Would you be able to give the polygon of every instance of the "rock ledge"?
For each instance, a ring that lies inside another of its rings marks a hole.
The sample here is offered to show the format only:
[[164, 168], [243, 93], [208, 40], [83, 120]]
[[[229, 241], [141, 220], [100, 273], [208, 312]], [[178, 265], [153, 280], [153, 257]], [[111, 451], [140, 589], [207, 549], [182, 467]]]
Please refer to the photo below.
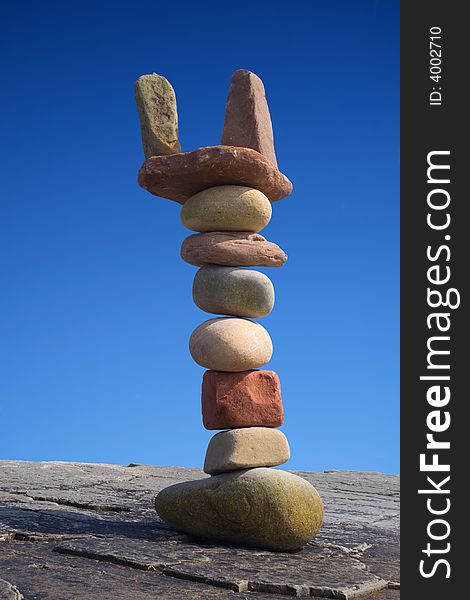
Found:
[[175, 599], [185, 597], [197, 599], [270, 600], [292, 597], [399, 600], [399, 479], [397, 475], [333, 470], [325, 473], [295, 472], [318, 488], [325, 505], [325, 523], [318, 536], [299, 553], [280, 553], [206, 544], [173, 531], [159, 521], [153, 506], [156, 494], [167, 485], [205, 477], [203, 470], [178, 467], [126, 466], [79, 463], [0, 461], [0, 600], [39, 598], [53, 600], [123, 600]]

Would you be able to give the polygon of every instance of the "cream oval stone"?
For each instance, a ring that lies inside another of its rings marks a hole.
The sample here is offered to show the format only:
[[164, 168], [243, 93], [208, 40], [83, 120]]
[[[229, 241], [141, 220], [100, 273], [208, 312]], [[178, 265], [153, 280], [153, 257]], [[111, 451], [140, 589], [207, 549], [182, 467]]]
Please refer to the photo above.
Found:
[[236, 267], [230, 267], [214, 265], [207, 265], [200, 268], [196, 274], [193, 283], [193, 300], [198, 307], [207, 312], [217, 314], [223, 314], [255, 318], [262, 318], [270, 313], [274, 304], [274, 288], [272, 283], [266, 275], [258, 271]]
[[294, 474], [275, 469], [261, 467], [213, 476], [209, 478], [176, 484], [163, 489], [156, 497], [155, 507], [160, 517], [172, 528], [199, 537], [216, 541], [274, 550], [286, 551], [299, 549], [315, 536], [322, 524], [324, 511], [321, 499], [317, 491], [309, 482]]
[[270, 221], [272, 213], [271, 203], [262, 192], [253, 188], [241, 186], [227, 185], [209, 188], [198, 193], [187, 200], [181, 209], [181, 220], [184, 226], [193, 231], [200, 232], [227, 231], [257, 232], [264, 228]]
[[246, 319], [231, 317], [223, 318], [209, 319], [195, 329], [190, 338], [189, 347], [192, 358], [201, 366], [213, 370], [220, 371], [237, 372], [259, 368], [268, 362], [271, 358], [273, 350], [271, 338], [266, 330], [259, 324]]
[[260, 467], [278, 466], [288, 461], [290, 457], [290, 448], [286, 437], [281, 430], [266, 427], [249, 427], [228, 430], [218, 433], [212, 437], [207, 448], [204, 466], [204, 471], [212, 475], [237, 470]]

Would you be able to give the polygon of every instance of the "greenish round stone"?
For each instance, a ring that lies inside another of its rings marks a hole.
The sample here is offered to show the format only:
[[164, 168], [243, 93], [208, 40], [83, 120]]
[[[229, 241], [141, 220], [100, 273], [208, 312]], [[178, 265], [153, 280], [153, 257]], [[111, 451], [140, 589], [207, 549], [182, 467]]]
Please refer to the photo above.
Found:
[[210, 313], [256, 318], [264, 317], [270, 313], [274, 305], [274, 289], [271, 281], [266, 275], [258, 271], [237, 267], [231, 267], [212, 265], [205, 265], [199, 269], [195, 276], [193, 284], [193, 298], [196, 305], [203, 310]]

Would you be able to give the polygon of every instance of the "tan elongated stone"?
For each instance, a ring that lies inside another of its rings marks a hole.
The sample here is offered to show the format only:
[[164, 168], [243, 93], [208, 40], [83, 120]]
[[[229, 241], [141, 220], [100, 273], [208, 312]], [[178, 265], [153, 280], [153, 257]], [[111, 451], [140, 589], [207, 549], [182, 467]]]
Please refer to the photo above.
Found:
[[270, 313], [274, 304], [274, 288], [272, 283], [266, 275], [260, 272], [248, 269], [215, 265], [205, 265], [199, 269], [194, 278], [192, 293], [195, 304], [203, 310], [210, 313], [232, 315], [245, 317], [258, 318], [264, 317]]
[[213, 436], [209, 443], [206, 453], [204, 467], [205, 472], [212, 475], [237, 470], [259, 467], [267, 467], [281, 465], [290, 459], [290, 450], [286, 436], [280, 430], [264, 427], [251, 427], [224, 431]]
[[271, 203], [263, 193], [256, 189], [244, 186], [218, 186], [201, 191], [188, 199], [183, 206], [181, 212], [181, 220], [184, 226], [193, 231], [202, 232], [225, 231], [238, 231], [257, 232], [264, 228], [270, 221], [272, 213]]
[[208, 232], [189, 236], [183, 242], [181, 248], [181, 258], [192, 265], [199, 266], [206, 264], [211, 264], [233, 266], [251, 266], [280, 267], [287, 261], [287, 254], [277, 245], [268, 241], [261, 235], [245, 232]]
[[319, 494], [311, 484], [298, 476], [281, 470], [262, 467], [217, 475], [205, 479], [181, 483], [167, 487], [156, 496], [155, 505], [158, 514], [172, 528], [201, 538], [234, 544], [284, 551], [299, 549], [316, 535], [323, 521], [323, 505]]
[[232, 76], [226, 106], [224, 125], [221, 141], [223, 145], [239, 146], [251, 148], [261, 153], [276, 166], [277, 164], [274, 146], [272, 125], [263, 82], [257, 75], [247, 70], [236, 70]]
[[175, 92], [167, 79], [154, 73], [139, 77], [135, 84], [135, 98], [139, 116], [145, 158], [161, 155], [168, 155], [181, 152], [181, 148], [178, 139], [178, 122]]
[[251, 187], [259, 190], [272, 202], [286, 198], [292, 191], [292, 182], [278, 170], [275, 165], [258, 152], [249, 148], [226, 146], [209, 146], [189, 152], [162, 156], [152, 156], [143, 163], [138, 175], [138, 184], [151, 193], [184, 204], [188, 198], [205, 189], [223, 185], [237, 185]]
[[228, 317], [207, 320], [194, 330], [190, 338], [189, 345], [191, 355], [195, 362], [208, 369], [232, 372], [238, 372], [257, 368], [267, 363], [271, 358], [273, 350], [271, 339], [267, 331], [259, 324], [247, 319]]

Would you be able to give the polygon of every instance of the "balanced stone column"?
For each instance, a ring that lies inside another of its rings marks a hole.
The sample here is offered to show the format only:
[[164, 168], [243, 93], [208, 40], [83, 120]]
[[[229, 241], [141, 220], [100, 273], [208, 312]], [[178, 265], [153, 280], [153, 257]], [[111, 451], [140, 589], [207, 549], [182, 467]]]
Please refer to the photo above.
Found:
[[[323, 504], [315, 488], [298, 476], [274, 468], [290, 459], [289, 442], [280, 430], [284, 417], [279, 377], [274, 371], [261, 369], [272, 359], [273, 347], [269, 332], [254, 320], [267, 316], [274, 308], [274, 288], [268, 276], [251, 268], [256, 266], [281, 267], [288, 258], [281, 248], [258, 234], [272, 219], [272, 203], [289, 195], [293, 186], [277, 167], [271, 123], [263, 84], [255, 74], [242, 70], [234, 73], [229, 92], [221, 146], [206, 147], [187, 153], [181, 153], [169, 124], [177, 124], [176, 103], [173, 90], [167, 80], [162, 83], [155, 74], [138, 79], [136, 93], [146, 159], [139, 173], [139, 184], [150, 192], [182, 204], [181, 222], [194, 233], [182, 242], [181, 257], [199, 268], [193, 281], [193, 298], [196, 305], [205, 312], [216, 316], [205, 321], [195, 328], [189, 340], [190, 353], [196, 363], [205, 368], [202, 387], [202, 416], [204, 426], [210, 430], [223, 430], [213, 436], [207, 448], [204, 469], [210, 478], [171, 486], [158, 493], [155, 504], [158, 515], [173, 528], [204, 539], [276, 550], [299, 549], [317, 533], [323, 520]], [[177, 148], [174, 154], [168, 152], [169, 147]], [[156, 153], [149, 157], [150, 148]]]
[[[203, 424], [207, 423], [213, 415], [219, 413], [218, 429], [231, 429], [214, 435], [207, 450], [204, 469], [210, 475], [250, 468], [275, 466], [285, 463], [291, 455], [285, 434], [273, 428], [283, 424], [283, 412], [279, 378], [274, 372], [253, 370], [269, 362], [272, 354], [272, 344], [268, 332], [260, 325], [246, 318], [262, 318], [272, 311], [274, 303], [274, 288], [269, 278], [262, 273], [245, 268], [216, 265], [204, 265], [196, 274], [193, 285], [193, 298], [197, 306], [206, 312], [231, 316], [207, 320], [193, 332], [189, 344], [192, 357], [199, 364], [209, 369], [203, 377], [202, 400]], [[223, 231], [242, 231], [256, 233], [269, 223], [272, 213], [271, 203], [259, 190], [240, 186], [219, 186], [196, 194], [186, 202], [181, 211], [181, 221], [189, 228], [200, 232]]]

